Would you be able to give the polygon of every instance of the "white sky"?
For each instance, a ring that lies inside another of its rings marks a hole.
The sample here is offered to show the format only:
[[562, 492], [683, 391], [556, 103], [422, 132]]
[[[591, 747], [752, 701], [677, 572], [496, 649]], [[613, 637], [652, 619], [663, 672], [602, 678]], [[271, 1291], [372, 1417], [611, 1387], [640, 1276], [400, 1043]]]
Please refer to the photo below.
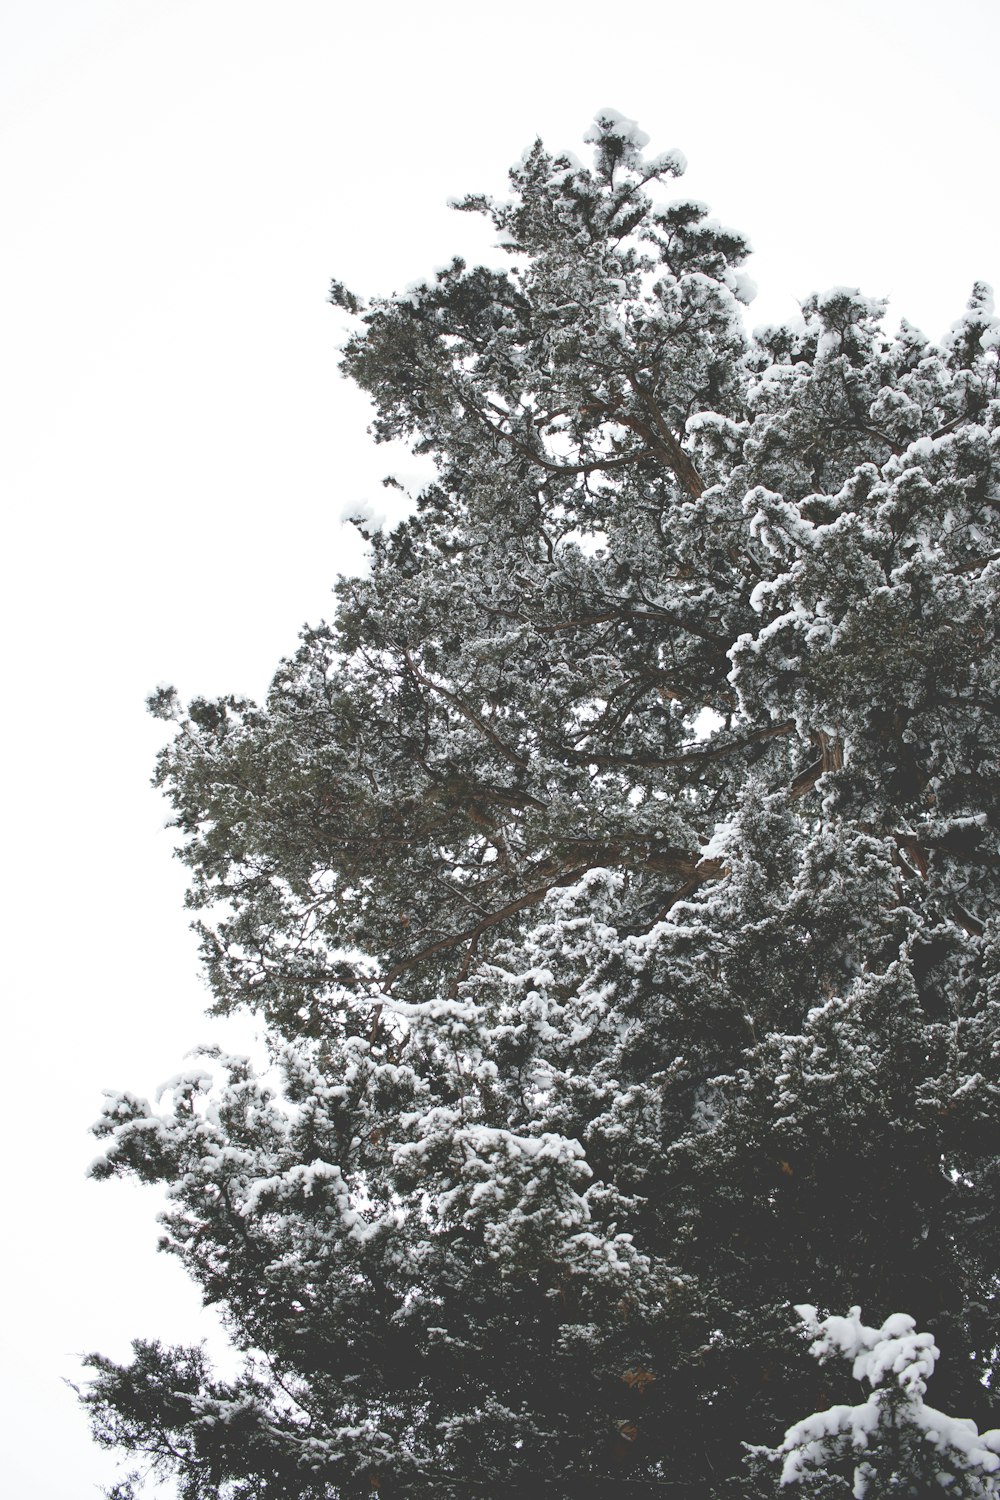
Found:
[[163, 678], [193, 692], [261, 691], [303, 622], [328, 613], [330, 583], [361, 557], [356, 537], [336, 520], [345, 501], [385, 499], [378, 480], [407, 461], [369, 446], [365, 403], [336, 374], [337, 317], [324, 301], [332, 275], [363, 292], [397, 288], [489, 236], [444, 203], [468, 189], [504, 190], [504, 170], [535, 137], [576, 150], [594, 109], [609, 105], [637, 118], [657, 150], [679, 145], [692, 164], [680, 187], [752, 236], [760, 294], [751, 323], [794, 314], [796, 299], [834, 283], [860, 284], [936, 336], [959, 314], [974, 279], [1000, 280], [995, 162], [1000, 10], [995, 0], [715, 1], [701, 9], [675, 0], [390, 4], [368, 10], [308, 0], [6, 0], [0, 8], [0, 462], [5, 498], [3, 606], [6, 795], [4, 1189], [4, 1472], [9, 1494], [47, 1500], [92, 1496], [113, 1468], [92, 1446], [62, 1378], [78, 1376], [77, 1352], [93, 1348], [122, 1357], [133, 1334], [192, 1340], [209, 1327], [177, 1266], [155, 1252], [154, 1196], [123, 1184], [88, 1184], [82, 1172], [98, 1148], [86, 1133], [107, 1085], [151, 1091], [197, 1041], [244, 1034], [209, 1024], [162, 806], [147, 784], [161, 729], [143, 716], [143, 695]]

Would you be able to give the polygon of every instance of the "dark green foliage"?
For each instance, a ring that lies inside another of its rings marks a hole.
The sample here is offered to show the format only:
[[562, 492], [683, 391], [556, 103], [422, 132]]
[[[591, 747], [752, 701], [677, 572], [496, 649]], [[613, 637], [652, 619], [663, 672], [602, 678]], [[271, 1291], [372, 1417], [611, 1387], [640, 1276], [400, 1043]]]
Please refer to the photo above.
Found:
[[507, 271], [452, 265], [408, 296], [366, 303], [337, 285], [334, 300], [360, 320], [343, 364], [374, 400], [378, 438], [407, 437], [438, 465], [410, 520], [373, 538], [370, 575], [339, 582], [335, 623], [306, 631], [263, 704], [155, 697], [153, 711], [178, 723], [158, 771], [175, 811], [217, 1009], [254, 1008], [271, 1027], [275, 1077], [218, 1056], [179, 1080], [162, 1113], [129, 1096], [108, 1101], [103, 1167], [169, 1186], [166, 1242], [218, 1307], [248, 1370], [231, 1385], [216, 1381], [198, 1353], [143, 1344], [125, 1369], [98, 1358], [88, 1398], [100, 1438], [175, 1469], [186, 1497], [577, 1496], [764, 1493], [768, 1470], [743, 1468], [744, 1444], [776, 1444], [791, 1421], [848, 1391], [803, 1348], [791, 1304], [914, 1315], [945, 1350], [935, 1389], [945, 1408], [985, 1423], [999, 1341], [997, 1208], [1000, 1080], [998, 525], [998, 327], [981, 286], [944, 347], [881, 330], [882, 306], [844, 287], [808, 301], [800, 327], [742, 332], [745, 241], [693, 204], [652, 200], [680, 159], [645, 160], [631, 124], [607, 115], [595, 130], [595, 172], [534, 147], [514, 173], [508, 204], [473, 197], [459, 206], [491, 215], [513, 259]]

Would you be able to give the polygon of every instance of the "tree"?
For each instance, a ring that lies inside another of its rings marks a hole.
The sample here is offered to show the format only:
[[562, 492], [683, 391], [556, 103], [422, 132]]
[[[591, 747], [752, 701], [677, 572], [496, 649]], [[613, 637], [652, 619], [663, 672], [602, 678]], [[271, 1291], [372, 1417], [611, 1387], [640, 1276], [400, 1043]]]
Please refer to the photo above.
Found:
[[366, 302], [337, 283], [332, 298], [357, 320], [343, 366], [374, 401], [376, 439], [407, 438], [437, 466], [408, 521], [372, 536], [370, 574], [339, 581], [335, 623], [307, 629], [262, 704], [155, 695], [153, 711], [177, 724], [157, 773], [173, 804], [217, 1011], [250, 1006], [271, 1028], [275, 1073], [260, 1079], [243, 1059], [214, 1056], [176, 1081], [166, 1110], [127, 1095], [108, 1098], [98, 1176], [121, 1172], [168, 1185], [167, 1239], [248, 1358], [239, 1380], [219, 1381], [201, 1351], [140, 1343], [128, 1366], [95, 1355], [87, 1402], [99, 1437], [176, 1472], [182, 1497], [575, 1496], [762, 1493], [742, 1457], [830, 1399], [830, 1376], [802, 1348], [792, 1304], [911, 1313], [941, 1341], [940, 1399], [984, 1425], [1000, 1342], [998, 1199], [1000, 1048], [998, 665], [1000, 326], [983, 285], [940, 347], [904, 323], [895, 338], [882, 331], [883, 304], [842, 286], [805, 302], [799, 325], [742, 331], [747, 242], [693, 202], [656, 196], [684, 167], [677, 152], [650, 158], [634, 124], [606, 111], [593, 127], [594, 169], [535, 145], [512, 172], [509, 201], [470, 197], [457, 207], [490, 216], [511, 259], [504, 270], [453, 263], [408, 294]]
[[903, 1494], [927, 1495], [946, 1488], [950, 1496], [979, 1500], [999, 1494], [1000, 1430], [979, 1434], [974, 1421], [956, 1419], [927, 1406], [923, 1397], [939, 1353], [931, 1335], [914, 1333], [914, 1319], [896, 1313], [878, 1329], [863, 1326], [857, 1306], [846, 1316], [817, 1320], [816, 1309], [805, 1304], [797, 1309], [815, 1339], [810, 1352], [823, 1362], [838, 1356], [852, 1359], [854, 1379], [869, 1382], [873, 1391], [865, 1402], [851, 1406], [841, 1404], [802, 1420], [790, 1428], [779, 1448], [759, 1456], [783, 1460], [782, 1483], [806, 1485], [811, 1496], [854, 1496], [858, 1500], [878, 1500]]

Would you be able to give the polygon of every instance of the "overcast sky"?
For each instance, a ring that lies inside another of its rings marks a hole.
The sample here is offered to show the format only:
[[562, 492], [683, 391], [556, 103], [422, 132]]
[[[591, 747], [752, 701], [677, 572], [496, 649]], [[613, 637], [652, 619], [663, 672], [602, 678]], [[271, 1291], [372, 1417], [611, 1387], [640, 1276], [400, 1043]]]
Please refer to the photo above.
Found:
[[153, 1090], [192, 1045], [215, 1036], [239, 1047], [247, 1030], [209, 1022], [163, 806], [147, 783], [161, 728], [144, 717], [143, 697], [159, 680], [175, 681], [183, 693], [261, 692], [304, 621], [328, 615], [333, 579], [361, 562], [360, 541], [337, 518], [355, 500], [382, 500], [381, 476], [408, 471], [406, 455], [371, 448], [366, 405], [337, 375], [338, 318], [324, 301], [332, 275], [363, 293], [400, 288], [452, 255], [488, 247], [488, 233], [445, 208], [449, 195], [504, 188], [504, 170], [536, 136], [576, 151], [594, 109], [609, 105], [637, 118], [657, 150], [679, 145], [692, 165], [680, 187], [752, 237], [759, 294], [750, 323], [794, 315], [798, 299], [836, 283], [858, 284], [937, 337], [960, 312], [974, 279], [999, 280], [996, 96], [1000, 11], [994, 0], [678, 4], [669, 0], [351, 5], [315, 0], [5, 0], [0, 3], [0, 470], [4, 483], [4, 785], [7, 801], [3, 1234], [5, 1487], [25, 1500], [93, 1497], [113, 1466], [92, 1447], [63, 1379], [78, 1377], [77, 1352], [95, 1348], [122, 1358], [133, 1335], [195, 1340], [210, 1327], [176, 1265], [156, 1253], [155, 1194], [84, 1180], [102, 1087]]

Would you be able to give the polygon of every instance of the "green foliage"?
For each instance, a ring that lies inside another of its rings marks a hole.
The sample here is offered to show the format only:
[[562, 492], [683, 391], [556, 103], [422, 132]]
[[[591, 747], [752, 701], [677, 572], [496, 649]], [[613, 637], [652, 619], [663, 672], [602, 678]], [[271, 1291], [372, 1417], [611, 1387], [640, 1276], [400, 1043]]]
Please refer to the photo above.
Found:
[[937, 1382], [949, 1406], [982, 1422], [1000, 1341], [996, 1207], [1000, 1084], [998, 516], [998, 325], [983, 287], [940, 349], [907, 326], [887, 337], [880, 304], [842, 287], [807, 301], [798, 327], [743, 332], [746, 242], [694, 203], [655, 196], [683, 166], [676, 153], [648, 160], [632, 123], [606, 114], [594, 128], [595, 170], [535, 146], [512, 172], [509, 201], [468, 198], [458, 207], [490, 215], [511, 257], [506, 270], [451, 265], [405, 296], [366, 301], [336, 285], [333, 299], [358, 320], [343, 367], [373, 397], [377, 438], [405, 437], [436, 462], [436, 477], [401, 526], [372, 535], [369, 573], [339, 582], [334, 623], [307, 630], [262, 704], [156, 695], [151, 708], [177, 726], [157, 773], [174, 809], [217, 1010], [254, 1009], [271, 1028], [273, 1076], [217, 1055], [174, 1082], [169, 1106], [109, 1098], [98, 1170], [167, 1184], [166, 1245], [219, 1309], [247, 1371], [230, 1385], [216, 1380], [199, 1353], [142, 1344], [125, 1368], [96, 1356], [88, 1401], [99, 1438], [174, 1471], [186, 1497], [656, 1495], [676, 1483], [716, 1497], [761, 1493], [741, 1458], [834, 1394], [794, 1331], [793, 1302], [913, 1313], [946, 1349]]
[[878, 1329], [863, 1326], [857, 1306], [845, 1318], [835, 1316], [819, 1321], [814, 1308], [805, 1304], [797, 1309], [816, 1338], [810, 1352], [824, 1363], [835, 1357], [851, 1359], [853, 1379], [869, 1383], [870, 1395], [857, 1405], [839, 1404], [800, 1421], [788, 1430], [779, 1448], [757, 1450], [752, 1457], [759, 1476], [761, 1460], [782, 1463], [780, 1486], [796, 1485], [795, 1493], [830, 1500], [850, 1494], [856, 1500], [882, 1500], [947, 1493], [959, 1500], [989, 1500], [1000, 1492], [1000, 1429], [980, 1434], [974, 1421], [957, 1419], [928, 1406], [923, 1399], [939, 1353], [931, 1335], [914, 1331], [914, 1319], [896, 1313]]

